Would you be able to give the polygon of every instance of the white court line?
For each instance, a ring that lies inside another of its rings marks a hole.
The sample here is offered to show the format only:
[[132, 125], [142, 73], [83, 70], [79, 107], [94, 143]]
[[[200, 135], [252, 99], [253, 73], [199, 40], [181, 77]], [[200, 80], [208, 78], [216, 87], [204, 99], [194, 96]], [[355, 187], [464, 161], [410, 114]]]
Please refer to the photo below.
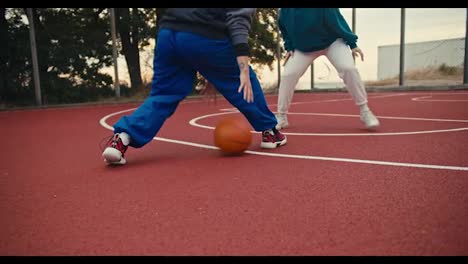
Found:
[[[322, 100], [303, 102], [292, 102], [291, 105], [305, 104], [316, 103], [337, 102], [342, 101], [348, 101], [353, 100], [352, 98], [348, 97], [349, 98], [331, 99]], [[396, 94], [384, 95], [370, 96], [369, 98], [373, 99], [376, 98], [383, 98], [399, 96], [408, 95], [405, 93], [400, 93]], [[221, 111], [235, 111], [238, 109], [234, 107], [230, 107], [232, 108], [225, 108], [219, 110]], [[278, 104], [276, 104], [267, 104], [270, 106], [274, 106]]]
[[[425, 99], [428, 98], [432, 98], [433, 96], [431, 95], [429, 96], [425, 96], [412, 98], [411, 100], [413, 101], [430, 102], [468, 102], [468, 100], [460, 99]], [[454, 93], [453, 95], [455, 95]]]
[[[434, 133], [452, 132], [459, 131], [468, 130], [468, 127], [464, 127], [460, 128], [456, 128], [437, 130], [413, 131], [405, 132], [396, 132], [380, 133], [376, 132], [372, 133], [308, 133], [282, 132], [286, 135], [303, 136], [384, 136], [407, 135], [425, 134]], [[197, 123], [199, 120], [210, 117], [215, 116], [227, 114], [238, 113], [238, 110], [234, 111], [228, 111], [224, 108], [225, 112], [206, 115], [191, 119], [189, 122], [190, 125], [197, 127], [214, 130], [215, 127], [204, 125]], [[378, 116], [379, 118], [384, 119], [397, 119], [408, 120], [425, 121], [448, 122], [464, 122], [468, 123], [468, 120], [441, 119], [418, 118], [406, 117], [398, 117], [382, 116]], [[288, 114], [305, 115], [334, 116], [343, 117], [359, 117], [359, 115], [338, 114], [320, 113], [290, 113]], [[261, 133], [256, 131], [250, 131], [256, 133]]]
[[[347, 101], [354, 100], [348, 96], [348, 98], [333, 99], [329, 99], [317, 101], [301, 102], [296, 102], [290, 104], [300, 104], [315, 103], [330, 102]], [[400, 93], [396, 94], [380, 95], [372, 96], [367, 97], [370, 99], [384, 98], [400, 96], [407, 95], [406, 93]]]
[[[445, 122], [457, 122], [468, 123], [468, 120], [450, 119], [438, 119], [428, 118], [408, 117], [404, 117], [384, 116], [378, 116], [379, 118], [384, 119], [390, 119], [407, 120], [424, 121]], [[292, 112], [294, 113], [289, 113], [287, 114], [298, 115], [310, 115], [329, 116], [350, 117], [359, 117], [359, 115], [343, 114], [322, 113], [308, 113]]]
[[[300, 159], [317, 160], [332, 161], [354, 163], [364, 164], [381, 165], [403, 167], [423, 168], [432, 169], [452, 170], [461, 171], [468, 171], [468, 167], [424, 164], [411, 163], [395, 162], [379, 161], [373, 160], [353, 159], [345, 158], [329, 157], [321, 156], [299, 155], [286, 154], [276, 153], [272, 153], [253, 151], [248, 150], [246, 153], [250, 154], [274, 157], [293, 158]], [[166, 142], [179, 144], [202, 148], [208, 149], [212, 149], [217, 150], [218, 148], [214, 146], [184, 141], [165, 138], [159, 137], [155, 137], [152, 139]], [[103, 127], [113, 131], [113, 127], [107, 124], [106, 120], [111, 117], [122, 113], [134, 110], [135, 108], [125, 110], [112, 113], [107, 115], [100, 119], [99, 123]], [[225, 112], [220, 114], [226, 114]]]

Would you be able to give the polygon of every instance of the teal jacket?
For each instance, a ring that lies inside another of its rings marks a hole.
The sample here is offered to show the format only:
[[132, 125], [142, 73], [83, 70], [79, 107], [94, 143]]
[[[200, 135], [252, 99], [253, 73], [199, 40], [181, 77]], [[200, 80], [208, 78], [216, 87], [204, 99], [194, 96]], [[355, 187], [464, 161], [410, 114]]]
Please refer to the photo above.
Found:
[[357, 47], [356, 42], [358, 38], [351, 30], [338, 8], [281, 8], [279, 16], [279, 25], [284, 41], [284, 46], [287, 51], [292, 51], [296, 49], [305, 52], [311, 52], [325, 49], [333, 43], [337, 38], [342, 38], [351, 49]]

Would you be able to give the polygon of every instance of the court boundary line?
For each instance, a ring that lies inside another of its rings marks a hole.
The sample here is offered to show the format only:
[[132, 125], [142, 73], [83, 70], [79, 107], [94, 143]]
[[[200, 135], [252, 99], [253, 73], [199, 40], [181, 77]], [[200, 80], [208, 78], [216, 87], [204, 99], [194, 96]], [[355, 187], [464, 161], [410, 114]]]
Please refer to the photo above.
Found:
[[[282, 131], [284, 135], [305, 136], [386, 136], [407, 135], [426, 134], [435, 133], [454, 132], [459, 131], [468, 130], [468, 127], [463, 127], [461, 128], [456, 128], [448, 129], [419, 131], [399, 132], [394, 132], [380, 133], [376, 132], [370, 133], [310, 133], [290, 132], [286, 132]], [[197, 127], [214, 130], [215, 128], [211, 126], [204, 125], [197, 123], [199, 120], [210, 117], [215, 116], [234, 113], [239, 113], [239, 111], [229, 111], [223, 108], [224, 112], [205, 115], [194, 118], [189, 121], [190, 125]], [[408, 120], [427, 121], [450, 122], [464, 122], [468, 123], [468, 120], [439, 119], [419, 118], [403, 117], [378, 116], [379, 118], [384, 119], [397, 119]], [[340, 114], [322, 113], [294, 113], [292, 112], [287, 114], [308, 115], [328, 116], [351, 117], [359, 117], [359, 115]], [[250, 131], [253, 133], [261, 133], [256, 131]]]

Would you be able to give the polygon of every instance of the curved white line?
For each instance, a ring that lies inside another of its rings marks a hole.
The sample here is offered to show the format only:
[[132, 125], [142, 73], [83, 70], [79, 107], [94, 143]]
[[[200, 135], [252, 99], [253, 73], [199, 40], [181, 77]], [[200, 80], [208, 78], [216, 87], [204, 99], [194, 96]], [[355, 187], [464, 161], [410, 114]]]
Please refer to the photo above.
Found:
[[[468, 102], [468, 100], [464, 100], [450, 99], [424, 99], [421, 97], [417, 98], [412, 98], [413, 101], [426, 102]], [[433, 96], [428, 96], [430, 97], [423, 97], [426, 98], [430, 98]]]
[[[418, 131], [402, 132], [375, 133], [304, 133], [286, 132], [282, 131], [282, 133], [286, 135], [303, 136], [384, 136], [407, 135], [425, 134], [434, 133], [452, 132], [459, 131], [468, 130], [468, 127], [464, 127], [460, 128], [447, 129], [435, 130]], [[194, 118], [189, 121], [189, 124], [193, 126], [208, 129], [214, 130], [215, 127], [204, 125], [197, 123], [199, 120], [210, 117], [222, 115], [236, 113], [240, 111], [227, 111], [225, 112], [205, 115]], [[379, 118], [384, 119], [396, 119], [409, 120], [426, 121], [449, 122], [464, 122], [468, 123], [468, 120], [437, 119], [421, 118], [401, 117], [379, 116]], [[329, 116], [352, 117], [359, 117], [359, 115], [336, 114], [322, 113], [290, 113], [288, 114], [309, 115]], [[250, 131], [253, 133], [260, 133], [255, 131]]]
[[[390, 119], [405, 120], [424, 121], [445, 122], [455, 122], [468, 123], [468, 120], [452, 119], [439, 119], [429, 118], [409, 117], [405, 117], [385, 116], [378, 116], [379, 119]], [[309, 115], [328, 116], [351, 117], [359, 117], [359, 115], [343, 114], [323, 113], [309, 113], [293, 112], [287, 114], [298, 115]]]
[[[420, 168], [437, 169], [441, 169], [463, 171], [468, 171], [468, 167], [436, 165], [411, 163], [393, 162], [380, 161], [368, 160], [357, 159], [341, 158], [318, 156], [297, 155], [276, 153], [270, 153], [254, 151], [249, 151], [249, 150], [245, 152], [251, 154], [267, 156], [275, 157], [294, 158], [300, 159], [319, 160], [333, 161], [355, 163], [366, 164], [381, 165], [392, 166], [409, 167]], [[201, 144], [190, 142], [158, 137], [154, 137], [154, 140], [157, 140], [172, 143], [180, 144], [197, 147], [217, 150], [217, 147], [211, 145]], [[107, 124], [106, 120], [111, 117], [122, 113], [130, 111], [136, 109], [134, 108], [129, 109], [109, 114], [100, 119], [99, 123], [105, 128], [113, 131], [113, 127]]]
[[[345, 101], [354, 100], [351, 98], [342, 98], [338, 99], [332, 99], [322, 100], [303, 102], [292, 102], [291, 105], [305, 104], [316, 103], [334, 102]], [[380, 98], [393, 97], [397, 96], [408, 95], [405, 93], [398, 93], [400, 94], [381, 95], [373, 96], [368, 97], [370, 98]], [[237, 109], [238, 108], [233, 107], [229, 108], [219, 109], [222, 111], [236, 111]], [[270, 106], [274, 106], [278, 104], [276, 104], [267, 104]]]
[[426, 134], [435, 133], [454, 132], [459, 131], [468, 130], [468, 128], [453, 128], [455, 129], [433, 130], [424, 131], [402, 132], [398, 132], [376, 133], [306, 133], [284, 132], [282, 133], [286, 135], [303, 136], [387, 136], [408, 135]]
[[446, 95], [453, 95], [468, 94], [468, 93], [437, 93], [437, 94], [425, 96], [423, 96], [411, 98], [412, 101], [431, 102], [468, 102], [468, 100], [460, 99], [425, 99], [427, 98], [431, 98], [435, 95], [445, 94]]

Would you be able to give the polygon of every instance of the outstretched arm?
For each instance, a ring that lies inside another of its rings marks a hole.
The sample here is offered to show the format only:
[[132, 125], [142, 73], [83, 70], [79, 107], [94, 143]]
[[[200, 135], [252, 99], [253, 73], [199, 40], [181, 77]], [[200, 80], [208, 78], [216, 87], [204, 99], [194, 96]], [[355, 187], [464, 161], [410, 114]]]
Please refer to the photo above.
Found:
[[248, 38], [252, 20], [252, 17], [256, 10], [255, 8], [228, 8], [228, 11], [226, 15], [226, 20], [227, 26], [236, 55], [240, 73], [240, 85], [237, 92], [243, 92], [243, 98], [248, 102], [253, 102], [253, 94], [250, 80], [249, 65], [250, 48], [248, 44]]

